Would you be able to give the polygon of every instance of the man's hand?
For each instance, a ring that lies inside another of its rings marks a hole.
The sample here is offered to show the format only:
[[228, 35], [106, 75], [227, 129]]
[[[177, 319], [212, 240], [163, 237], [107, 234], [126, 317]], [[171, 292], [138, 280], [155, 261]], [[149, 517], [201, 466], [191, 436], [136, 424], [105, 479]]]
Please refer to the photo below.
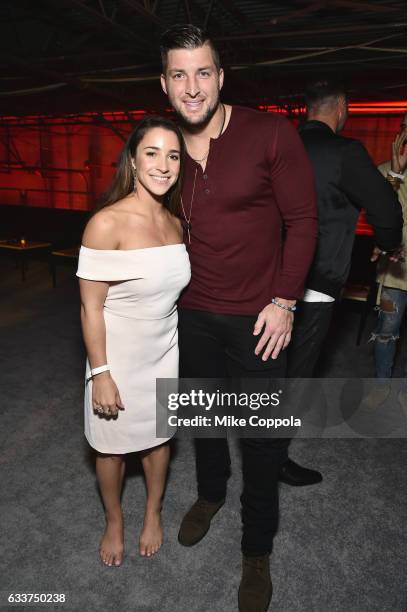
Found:
[[[263, 329], [263, 333], [255, 349], [255, 354], [258, 356], [265, 347], [262, 357], [262, 361], [266, 361], [271, 355], [272, 359], [277, 359], [280, 351], [286, 348], [290, 342], [294, 316], [292, 312], [283, 309], [273, 304], [268, 304], [259, 314], [255, 324], [253, 334], [258, 335]], [[292, 307], [296, 302], [282, 299], [283, 298], [275, 298], [281, 303]]]
[[407, 140], [407, 129], [403, 129], [402, 131], [398, 133], [392, 145], [391, 171], [402, 174], [406, 168], [407, 164], [407, 147], [405, 144]]
[[396, 263], [400, 261], [404, 261], [405, 256], [405, 252], [402, 246], [395, 250], [389, 253], [382, 251], [379, 247], [375, 246], [370, 259], [371, 262], [375, 262], [383, 255], [389, 255], [389, 260]]

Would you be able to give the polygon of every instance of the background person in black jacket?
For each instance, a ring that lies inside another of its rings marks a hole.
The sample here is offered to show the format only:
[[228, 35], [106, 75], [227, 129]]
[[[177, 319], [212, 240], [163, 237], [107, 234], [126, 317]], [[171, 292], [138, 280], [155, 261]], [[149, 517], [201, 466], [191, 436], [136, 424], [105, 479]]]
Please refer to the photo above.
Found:
[[397, 250], [401, 243], [403, 220], [401, 209], [397, 196], [390, 185], [374, 165], [365, 148], [359, 141], [337, 135], [345, 124], [348, 113], [346, 92], [342, 86], [328, 81], [320, 81], [308, 86], [306, 94], [307, 120], [300, 128], [300, 134], [313, 166], [316, 183], [319, 232], [316, 252], [306, 284], [306, 289], [303, 300], [299, 302], [294, 324], [294, 332], [288, 351], [288, 377], [312, 377], [331, 320], [334, 302], [339, 296], [349, 274], [356, 224], [361, 208], [365, 209], [368, 222], [373, 226], [377, 248], [388, 253]]

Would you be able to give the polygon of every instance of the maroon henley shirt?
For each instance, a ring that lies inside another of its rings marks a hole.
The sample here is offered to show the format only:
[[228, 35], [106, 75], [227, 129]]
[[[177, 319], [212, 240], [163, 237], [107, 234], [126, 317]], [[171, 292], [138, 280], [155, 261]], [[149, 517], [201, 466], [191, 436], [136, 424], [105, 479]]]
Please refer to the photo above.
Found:
[[257, 315], [274, 297], [297, 299], [302, 297], [307, 274], [312, 261], [317, 235], [317, 216], [313, 174], [310, 162], [296, 130], [284, 117], [233, 105], [229, 123], [221, 137], [210, 140], [210, 148], [205, 171], [187, 155], [183, 191], [183, 203], [187, 219], [191, 216], [191, 242], [186, 241], [192, 267], [192, 280], [180, 298], [180, 307], [207, 311], [222, 314]]

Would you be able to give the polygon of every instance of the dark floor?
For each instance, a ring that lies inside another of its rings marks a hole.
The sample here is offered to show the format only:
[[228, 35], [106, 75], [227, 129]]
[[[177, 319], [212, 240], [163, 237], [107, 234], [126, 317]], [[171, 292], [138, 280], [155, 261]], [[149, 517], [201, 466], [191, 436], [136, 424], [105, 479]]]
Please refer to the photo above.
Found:
[[[163, 513], [167, 540], [155, 559], [141, 559], [137, 553], [137, 539], [142, 519], [144, 487], [136, 457], [132, 455], [123, 501], [127, 523], [125, 563], [118, 569], [105, 568], [98, 560], [97, 549], [103, 523], [102, 509], [95, 485], [93, 459], [82, 435], [82, 403], [84, 356], [81, 343], [77, 285], [70, 267], [59, 270], [57, 288], [53, 290], [45, 261], [33, 264], [23, 285], [12, 261], [0, 259], [1, 402], [0, 461], [2, 491], [0, 499], [0, 610], [6, 610], [9, 593], [66, 593], [65, 610], [160, 612], [235, 612], [240, 567], [239, 456], [234, 445], [232, 451], [234, 468], [226, 505], [217, 516], [207, 537], [193, 549], [184, 549], [175, 540], [180, 519], [195, 497], [193, 452], [189, 440], [176, 440]], [[403, 439], [294, 440], [291, 454], [303, 463], [319, 467], [325, 476], [322, 485], [301, 489], [281, 486], [281, 519], [272, 559], [272, 574], [275, 589], [271, 609], [276, 612], [405, 612], [407, 608], [406, 570], [407, 566], [407, 443]], [[362, 346], [354, 346], [358, 314], [342, 308], [338, 314], [322, 364], [325, 377], [373, 376], [372, 345], [366, 343], [375, 319], [370, 317]], [[399, 352], [396, 373], [400, 373], [407, 352], [405, 341]], [[61, 609], [54, 604], [48, 604], [46, 609]]]

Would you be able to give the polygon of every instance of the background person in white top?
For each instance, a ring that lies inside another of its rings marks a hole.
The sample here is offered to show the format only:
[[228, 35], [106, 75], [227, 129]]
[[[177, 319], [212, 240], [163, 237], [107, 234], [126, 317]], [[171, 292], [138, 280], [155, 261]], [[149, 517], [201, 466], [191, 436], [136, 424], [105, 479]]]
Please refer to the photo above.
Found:
[[[380, 288], [380, 307], [377, 326], [370, 339], [374, 340], [376, 375], [379, 379], [385, 380], [391, 378], [393, 371], [393, 365], [402, 322], [407, 306], [407, 263], [406, 259], [407, 241], [407, 180], [404, 174], [407, 166], [407, 113], [402, 119], [399, 131], [392, 145], [392, 159], [380, 165], [378, 169], [390, 183], [397, 194], [402, 207], [404, 220], [403, 235], [403, 246], [404, 256], [398, 261], [393, 261], [391, 257], [386, 255], [380, 258], [378, 269], [378, 280]], [[377, 259], [381, 252], [376, 248], [372, 260]], [[407, 377], [407, 362], [403, 366]]]

